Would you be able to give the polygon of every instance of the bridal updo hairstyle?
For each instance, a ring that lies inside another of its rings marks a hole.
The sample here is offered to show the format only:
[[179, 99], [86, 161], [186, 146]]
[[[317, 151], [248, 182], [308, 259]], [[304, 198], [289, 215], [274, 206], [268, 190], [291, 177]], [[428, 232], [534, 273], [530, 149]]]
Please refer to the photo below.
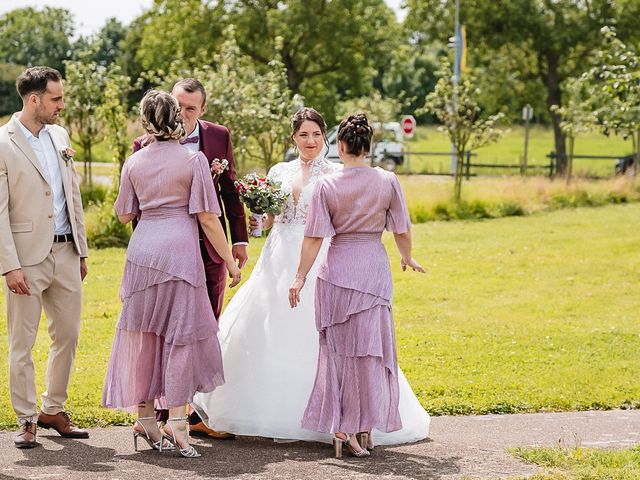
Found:
[[142, 125], [147, 132], [155, 137], [156, 141], [177, 140], [186, 136], [186, 131], [182, 119], [178, 102], [170, 94], [156, 90], [150, 90], [144, 96], [140, 104], [140, 112]]
[[326, 142], [326, 122], [320, 113], [314, 109], [309, 107], [302, 107], [291, 117], [291, 140], [293, 143], [293, 136], [298, 132], [305, 121], [312, 121], [318, 125]]
[[369, 124], [366, 116], [363, 112], [348, 117], [341, 122], [338, 131], [338, 140], [344, 142], [348, 154], [359, 156], [368, 153], [370, 150], [373, 133], [373, 129]]

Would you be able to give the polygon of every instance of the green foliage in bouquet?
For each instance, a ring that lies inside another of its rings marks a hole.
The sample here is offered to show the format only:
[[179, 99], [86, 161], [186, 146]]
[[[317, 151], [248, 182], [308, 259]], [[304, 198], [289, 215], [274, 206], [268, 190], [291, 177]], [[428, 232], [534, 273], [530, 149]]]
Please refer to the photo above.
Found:
[[234, 183], [239, 194], [241, 201], [248, 207], [251, 212], [260, 214], [269, 213], [275, 215], [279, 215], [288, 196], [280, 187], [280, 183], [266, 177], [262, 177], [255, 173], [250, 173]]

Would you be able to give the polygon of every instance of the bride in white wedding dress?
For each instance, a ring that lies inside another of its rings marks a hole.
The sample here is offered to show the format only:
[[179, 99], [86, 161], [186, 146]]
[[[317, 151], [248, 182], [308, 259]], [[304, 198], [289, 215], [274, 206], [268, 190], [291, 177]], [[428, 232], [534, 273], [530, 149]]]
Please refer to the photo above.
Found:
[[[307, 212], [315, 184], [322, 176], [337, 171], [342, 166], [324, 159], [320, 154], [324, 148], [325, 123], [319, 113], [309, 108], [302, 108], [292, 118], [292, 137], [301, 155], [295, 161], [276, 164], [267, 175], [280, 183], [289, 196], [283, 211], [273, 220], [273, 225], [260, 256], [247, 282], [236, 293], [219, 319], [219, 335], [226, 383], [210, 393], [197, 393], [192, 404], [212, 429], [248, 436], [259, 436], [283, 440], [309, 440], [331, 443], [333, 436], [303, 429], [300, 424], [314, 382], [319, 348], [319, 339], [315, 324], [314, 297], [316, 272], [328, 245], [327, 240], [316, 262], [307, 276], [307, 287], [301, 293], [301, 305], [293, 311], [289, 306], [288, 291], [299, 261]], [[373, 443], [379, 445], [401, 444], [421, 440], [428, 436], [430, 419], [413, 392], [401, 370], [399, 376], [400, 397], [399, 408], [403, 429], [390, 433], [372, 431]]]

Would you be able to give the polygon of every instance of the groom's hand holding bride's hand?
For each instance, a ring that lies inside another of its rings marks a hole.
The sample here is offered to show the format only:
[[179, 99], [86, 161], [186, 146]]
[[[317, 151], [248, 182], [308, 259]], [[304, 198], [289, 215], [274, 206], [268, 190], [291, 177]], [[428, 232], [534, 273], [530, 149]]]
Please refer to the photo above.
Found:
[[422, 273], [426, 273], [424, 268], [413, 258], [407, 260], [403, 259], [401, 259], [401, 266], [403, 271], [406, 271], [407, 267], [411, 267], [413, 271], [416, 271]]
[[245, 245], [232, 245], [232, 254], [233, 258], [237, 261], [238, 266], [241, 270], [245, 265], [248, 259], [247, 246]]
[[291, 308], [295, 308], [300, 301], [300, 292], [304, 286], [306, 278], [300, 277], [297, 273], [296, 276], [289, 290], [289, 300]]

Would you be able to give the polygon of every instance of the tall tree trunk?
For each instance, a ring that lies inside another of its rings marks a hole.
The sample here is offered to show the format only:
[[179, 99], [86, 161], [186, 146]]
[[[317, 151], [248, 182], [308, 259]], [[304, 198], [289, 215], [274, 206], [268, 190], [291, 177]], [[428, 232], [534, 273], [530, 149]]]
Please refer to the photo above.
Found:
[[567, 153], [568, 153], [565, 171], [566, 180], [566, 184], [569, 185], [572, 177], [573, 158], [574, 152], [575, 135], [569, 135], [567, 139], [568, 141], [568, 148]]
[[285, 67], [286, 71], [287, 79], [287, 83], [289, 88], [293, 94], [299, 93], [301, 84], [303, 79], [301, 74], [297, 71], [294, 59], [291, 54], [288, 50], [283, 50], [281, 53], [281, 59]]
[[562, 120], [558, 114], [551, 111], [551, 106], [555, 105], [562, 106], [562, 99], [560, 85], [560, 77], [558, 71], [558, 56], [552, 53], [548, 53], [545, 58], [547, 65], [546, 74], [544, 78], [545, 85], [547, 89], [547, 106], [551, 115], [554, 134], [554, 141], [557, 158], [557, 175], [564, 175], [566, 171], [567, 163], [566, 141], [565, 136], [561, 129], [560, 124]]
[[88, 162], [88, 182], [90, 187], [92, 187], [93, 186], [92, 181], [92, 151], [91, 153], [92, 148], [92, 144], [88, 143], [85, 151]]
[[454, 200], [458, 203], [461, 199], [461, 191], [463, 176], [463, 169], [464, 165], [465, 151], [463, 150], [461, 151], [457, 151], [456, 168], [455, 172], [454, 185]]
[[632, 139], [636, 139], [633, 141], [634, 159], [633, 173], [634, 179], [636, 179], [640, 170], [640, 128], [636, 132], [636, 136], [632, 135]]

